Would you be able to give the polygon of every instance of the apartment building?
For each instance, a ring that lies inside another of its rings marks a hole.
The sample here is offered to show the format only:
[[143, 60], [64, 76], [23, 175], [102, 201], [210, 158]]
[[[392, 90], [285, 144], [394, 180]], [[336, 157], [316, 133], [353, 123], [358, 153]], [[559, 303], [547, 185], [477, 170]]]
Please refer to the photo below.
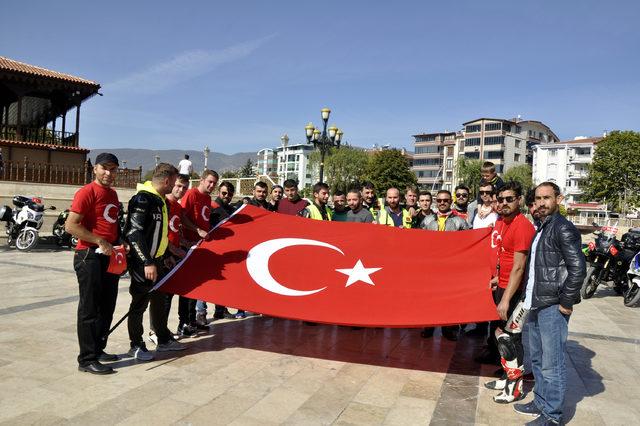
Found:
[[445, 132], [443, 133], [425, 133], [413, 135], [414, 143], [413, 164], [412, 168], [417, 177], [418, 184], [421, 188], [433, 190], [438, 190], [443, 188], [444, 178], [449, 172], [452, 180], [453, 169], [454, 149], [456, 136], [456, 132]]
[[309, 156], [314, 149], [313, 145], [304, 143], [300, 144], [293, 144], [282, 145], [276, 148], [266, 148], [258, 151], [257, 167], [260, 174], [268, 175], [281, 185], [287, 179], [294, 179], [298, 181], [300, 188], [311, 186], [317, 178], [318, 173], [310, 169], [309, 160]]
[[584, 198], [584, 182], [588, 174], [588, 165], [592, 162], [596, 144], [604, 138], [600, 137], [593, 137], [588, 138], [580, 137], [573, 140], [556, 143], [539, 144], [533, 147], [533, 181], [535, 185], [545, 181], [555, 182], [565, 196], [565, 204], [568, 206], [589, 201]]
[[549, 127], [540, 121], [515, 119], [479, 118], [463, 124], [464, 141], [459, 151], [460, 155], [468, 159], [475, 159], [494, 162], [498, 173], [503, 173], [514, 166], [532, 163], [532, 147], [541, 143], [554, 143], [560, 140]]

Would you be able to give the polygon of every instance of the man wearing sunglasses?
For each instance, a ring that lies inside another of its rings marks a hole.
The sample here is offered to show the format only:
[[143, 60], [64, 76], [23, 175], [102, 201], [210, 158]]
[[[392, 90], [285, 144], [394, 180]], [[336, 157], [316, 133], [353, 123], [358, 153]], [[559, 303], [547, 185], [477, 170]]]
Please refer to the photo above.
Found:
[[[522, 197], [522, 189], [520, 183], [509, 181], [499, 190], [497, 198], [499, 217], [492, 232], [491, 245], [495, 251], [496, 273], [491, 283], [498, 314], [501, 321], [491, 321], [487, 350], [482, 358], [476, 361], [488, 363], [498, 360], [500, 352], [508, 355], [500, 360], [505, 371], [502, 377], [485, 385], [490, 389], [503, 391], [494, 397], [494, 402], [509, 403], [523, 398], [522, 384], [524, 352], [520, 333], [512, 334], [506, 327], [506, 322], [521, 299], [521, 285], [524, 274], [527, 256], [535, 231], [532, 225], [520, 211], [520, 204]], [[516, 351], [499, 350], [498, 336], [502, 336], [500, 342], [507, 338], [509, 345]]]
[[581, 250], [581, 235], [574, 225], [560, 214], [559, 207], [563, 199], [558, 186], [552, 182], [543, 182], [535, 188], [535, 201], [541, 223], [535, 235], [530, 251], [530, 255], [526, 267], [525, 292], [524, 309], [530, 309], [527, 321], [529, 337], [528, 341], [535, 384], [533, 401], [527, 404], [515, 404], [514, 409], [519, 413], [537, 417], [536, 424], [561, 424], [563, 419], [563, 407], [567, 386], [567, 373], [565, 353], [568, 334], [568, 323], [574, 304], [580, 301], [580, 289], [586, 274], [585, 258]]
[[[447, 190], [441, 190], [437, 192], [435, 200], [437, 207], [437, 214], [426, 216], [421, 223], [420, 228], [433, 231], [456, 231], [468, 229], [469, 226], [465, 219], [453, 213], [451, 207], [453, 198], [451, 193]], [[442, 327], [442, 335], [447, 339], [453, 341], [457, 341], [460, 328], [459, 324], [451, 326], [446, 326]], [[431, 327], [423, 329], [421, 335], [425, 338], [429, 338], [433, 336], [434, 328]]]
[[464, 219], [468, 224], [470, 228], [473, 223], [474, 216], [477, 205], [475, 201], [471, 204], [469, 204], [470, 198], [470, 189], [465, 185], [459, 185], [454, 189], [455, 197], [455, 201], [453, 205], [453, 214], [454, 214]]

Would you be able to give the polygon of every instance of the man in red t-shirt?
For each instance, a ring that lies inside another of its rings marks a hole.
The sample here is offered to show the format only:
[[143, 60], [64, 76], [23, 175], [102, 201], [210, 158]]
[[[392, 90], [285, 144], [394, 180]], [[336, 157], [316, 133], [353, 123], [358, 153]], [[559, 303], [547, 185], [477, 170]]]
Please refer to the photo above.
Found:
[[298, 195], [298, 185], [296, 181], [292, 179], [288, 179], [283, 182], [285, 197], [280, 200], [277, 207], [277, 212], [279, 213], [291, 215], [301, 215], [303, 211], [309, 203]]
[[119, 276], [107, 272], [111, 254], [120, 237], [118, 216], [119, 212], [119, 202], [116, 192], [112, 189], [119, 166], [117, 157], [109, 153], [101, 153], [96, 157], [94, 169], [95, 180], [76, 192], [65, 226], [67, 231], [79, 239], [74, 256], [74, 265], [79, 285], [79, 303], [77, 315], [77, 329], [80, 352], [78, 358], [79, 370], [96, 374], [109, 374], [114, 372], [112, 368], [100, 362], [117, 361], [119, 356], [105, 353], [106, 335], [111, 325], [117, 297]]
[[[499, 359], [498, 343], [496, 339], [496, 329], [507, 332], [506, 323], [521, 298], [521, 290], [528, 252], [535, 233], [534, 227], [520, 211], [520, 205], [522, 197], [522, 189], [518, 183], [509, 181], [499, 189], [497, 198], [499, 218], [496, 222], [492, 235], [491, 244], [496, 253], [496, 275], [492, 280], [494, 300], [497, 305], [497, 311], [501, 321], [492, 321], [489, 334], [487, 359], [494, 357]], [[505, 369], [505, 374], [501, 379], [489, 382], [485, 385], [491, 389], [504, 391], [493, 399], [501, 403], [512, 402], [523, 397], [521, 378], [523, 371], [510, 371], [510, 378], [515, 381], [507, 387], [507, 367], [503, 359], [502, 364]], [[516, 357], [520, 360], [524, 353], [519, 333], [510, 340], [518, 353]]]
[[[196, 241], [206, 238], [211, 227], [210, 219], [212, 198], [211, 200], [211, 193], [215, 188], [219, 179], [218, 173], [212, 170], [205, 170], [202, 175], [199, 186], [189, 189], [185, 195], [181, 200], [181, 204], [183, 209], [183, 236], [190, 241]], [[204, 331], [208, 330], [208, 322], [206, 318], [207, 308], [206, 302], [202, 301], [197, 301], [196, 308], [196, 327]]]

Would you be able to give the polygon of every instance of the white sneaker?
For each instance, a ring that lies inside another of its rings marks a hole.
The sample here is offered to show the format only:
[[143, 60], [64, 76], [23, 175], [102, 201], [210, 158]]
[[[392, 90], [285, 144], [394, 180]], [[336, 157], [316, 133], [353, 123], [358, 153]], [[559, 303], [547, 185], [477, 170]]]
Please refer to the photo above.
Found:
[[146, 349], [146, 347], [143, 342], [142, 344], [132, 347], [128, 353], [132, 357], [140, 361], [150, 361], [154, 359], [154, 355]]
[[158, 341], [157, 337], [153, 331], [149, 331], [148, 338], [148, 340], [152, 343], [156, 345], [158, 345]]
[[166, 343], [160, 344], [157, 347], [157, 352], [158, 352], [181, 351], [186, 349], [186, 345], [183, 344], [175, 340], [170, 340]]

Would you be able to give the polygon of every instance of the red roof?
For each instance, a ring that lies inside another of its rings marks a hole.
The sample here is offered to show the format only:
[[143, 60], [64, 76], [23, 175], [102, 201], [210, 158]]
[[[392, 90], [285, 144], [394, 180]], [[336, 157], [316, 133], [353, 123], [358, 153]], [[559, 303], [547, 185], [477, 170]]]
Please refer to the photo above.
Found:
[[576, 139], [565, 141], [559, 142], [556, 144], [596, 144], [601, 141], [604, 137], [591, 137], [587, 138]]
[[603, 210], [603, 211], [607, 209], [607, 206], [603, 204], [593, 203], [570, 203], [569, 202], [568, 207], [574, 209], [590, 209]]
[[89, 153], [91, 150], [85, 148], [69, 146], [57, 145], [53, 145], [40, 143], [10, 140], [0, 139], [0, 146], [14, 146], [47, 150], [51, 150], [73, 152]]
[[0, 70], [4, 70], [39, 77], [49, 78], [68, 82], [94, 86], [98, 88], [101, 86], [97, 82], [66, 74], [40, 67], [31, 65], [0, 56]]

